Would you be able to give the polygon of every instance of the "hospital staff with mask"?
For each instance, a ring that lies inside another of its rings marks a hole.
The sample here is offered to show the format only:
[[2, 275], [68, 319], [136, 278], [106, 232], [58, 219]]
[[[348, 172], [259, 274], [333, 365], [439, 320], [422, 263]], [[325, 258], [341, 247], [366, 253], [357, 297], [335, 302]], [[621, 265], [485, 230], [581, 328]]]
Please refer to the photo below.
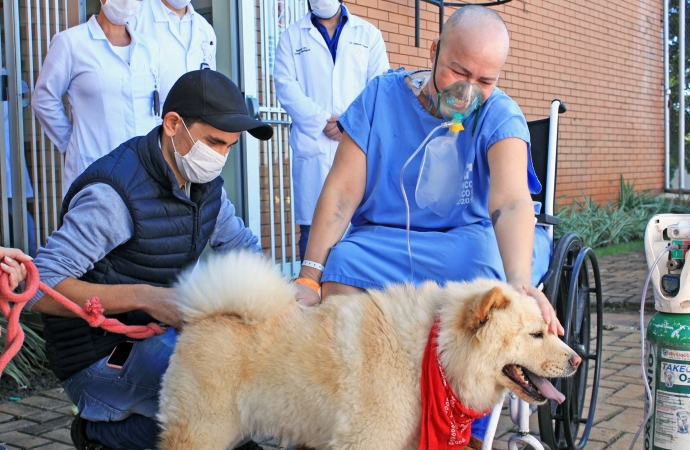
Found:
[[129, 21], [128, 25], [137, 32], [153, 38], [160, 44], [168, 65], [167, 75], [170, 79], [169, 85], [173, 84], [181, 75], [190, 71], [208, 68], [216, 70], [216, 54], [217, 40], [214, 30], [207, 20], [195, 11], [189, 0], [143, 0], [140, 12]]
[[[87, 22], [57, 34], [53, 39], [36, 84], [32, 100], [32, 106], [44, 130], [65, 158], [62, 188], [64, 196], [74, 179], [96, 160], [130, 138], [146, 134], [155, 127], [160, 116], [161, 106], [169, 89], [166, 63], [159, 46], [155, 41], [134, 31], [125, 24], [140, 10], [142, 2], [138, 0], [103, 0], [99, 14], [91, 17]], [[66, 93], [73, 121], [67, 115], [62, 99]]]
[[291, 118], [289, 142], [293, 150], [292, 172], [294, 188], [294, 203], [296, 223], [300, 225], [299, 255], [303, 258], [317, 200], [332, 163], [341, 135], [336, 123], [339, 116], [363, 90], [367, 83], [390, 68], [385, 45], [380, 31], [368, 22], [354, 15], [339, 0], [309, 0], [310, 11], [300, 20], [290, 26], [279, 39], [273, 74], [278, 99]]

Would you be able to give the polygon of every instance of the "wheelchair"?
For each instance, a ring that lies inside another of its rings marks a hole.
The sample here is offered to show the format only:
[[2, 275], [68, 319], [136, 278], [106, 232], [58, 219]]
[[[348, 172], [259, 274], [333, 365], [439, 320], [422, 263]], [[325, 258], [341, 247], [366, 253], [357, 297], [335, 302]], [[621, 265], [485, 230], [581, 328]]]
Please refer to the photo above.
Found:
[[[555, 242], [543, 289], [546, 296], [552, 304], [565, 331], [563, 339], [583, 360], [575, 375], [569, 378], [552, 380], [555, 387], [567, 398], [561, 405], [550, 400], [543, 406], [531, 406], [510, 392], [510, 417], [518, 429], [509, 440], [509, 450], [518, 450], [517, 442], [523, 442], [537, 450], [580, 450], [585, 447], [593, 425], [600, 379], [603, 336], [603, 307], [600, 274], [597, 259], [592, 249], [585, 246], [576, 234], [568, 232]], [[566, 112], [566, 105], [559, 100], [551, 102], [550, 117], [528, 123], [531, 142], [531, 154], [535, 171], [543, 187], [542, 193], [533, 196], [533, 200], [542, 204], [542, 214], [537, 215], [537, 223], [545, 227], [553, 242], [553, 228], [560, 222], [554, 215], [558, 128], [559, 114]], [[501, 400], [492, 410], [482, 450], [491, 450], [497, 424], [503, 405]], [[540, 440], [530, 434], [528, 417], [536, 410], [538, 414]], [[592, 312], [596, 312], [594, 336], [592, 336]]]

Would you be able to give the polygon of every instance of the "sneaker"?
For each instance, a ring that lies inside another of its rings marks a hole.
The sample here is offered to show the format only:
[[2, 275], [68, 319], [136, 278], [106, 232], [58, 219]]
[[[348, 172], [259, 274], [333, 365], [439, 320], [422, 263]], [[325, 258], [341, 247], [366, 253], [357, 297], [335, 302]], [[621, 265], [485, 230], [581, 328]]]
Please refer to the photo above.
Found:
[[112, 450], [110, 448], [88, 438], [86, 432], [87, 420], [81, 418], [81, 414], [76, 415], [71, 425], [70, 436], [74, 445], [77, 450]]
[[246, 443], [240, 446], [241, 447], [236, 447], [235, 450], [264, 450], [263, 447], [259, 446], [257, 443], [252, 440], [251, 440]]

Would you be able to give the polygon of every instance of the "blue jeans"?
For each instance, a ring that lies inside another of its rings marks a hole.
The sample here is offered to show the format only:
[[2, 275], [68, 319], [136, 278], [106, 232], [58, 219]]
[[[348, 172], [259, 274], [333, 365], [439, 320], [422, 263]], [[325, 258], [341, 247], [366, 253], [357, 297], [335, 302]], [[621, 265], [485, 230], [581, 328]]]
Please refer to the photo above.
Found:
[[115, 449], [140, 449], [155, 448], [160, 429], [155, 417], [158, 411], [158, 398], [162, 377], [167, 369], [177, 338], [177, 333], [170, 327], [165, 334], [140, 341], [136, 341], [128, 359], [121, 369], [106, 367], [107, 356], [67, 379], [64, 384], [66, 393], [73, 403], [77, 405], [82, 417], [88, 421], [87, 434], [88, 438]]
[[[67, 379], [64, 384], [66, 393], [70, 399], [78, 408], [82, 418], [88, 421], [86, 431], [88, 438], [116, 450], [139, 450], [156, 448], [161, 429], [155, 417], [158, 412], [158, 397], [163, 376], [168, 367], [178, 336], [172, 326], [162, 335], [135, 342], [129, 357], [121, 369], [106, 367], [107, 356]], [[249, 441], [245, 440], [239, 446]]]
[[300, 260], [303, 261], [305, 257], [305, 254], [307, 246], [311, 225], [300, 225], [300, 237], [298, 242], [300, 254]]

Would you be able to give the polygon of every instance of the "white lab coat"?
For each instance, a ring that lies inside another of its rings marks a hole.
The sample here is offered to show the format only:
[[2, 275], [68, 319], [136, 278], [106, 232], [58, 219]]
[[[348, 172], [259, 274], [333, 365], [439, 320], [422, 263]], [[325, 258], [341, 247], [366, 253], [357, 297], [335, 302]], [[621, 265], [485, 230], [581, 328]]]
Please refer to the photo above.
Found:
[[361, 92], [369, 81], [390, 69], [385, 46], [381, 33], [377, 28], [349, 12], [348, 20], [343, 27], [339, 38], [335, 64], [323, 37], [311, 21], [311, 13], [307, 13], [302, 19], [289, 27], [280, 38], [277, 50], [273, 75], [278, 99], [292, 119], [289, 142], [293, 150], [292, 172], [294, 187], [294, 203], [296, 223], [306, 225], [311, 223], [317, 200], [333, 161], [338, 142], [327, 137], [322, 131], [331, 115], [339, 116]]
[[[65, 157], [63, 180], [63, 197], [71, 184], [90, 164], [133, 137], [147, 134], [157, 125], [153, 109], [153, 95], [158, 77], [161, 105], [170, 87], [163, 82], [167, 67], [156, 42], [128, 29], [131, 36], [129, 65], [114, 51], [94, 15], [87, 22], [59, 33], [53, 39], [37, 81], [32, 98], [32, 106], [45, 132]], [[62, 99], [65, 93], [70, 104], [73, 122], [67, 116]]]
[[[179, 77], [187, 72], [200, 69], [202, 64], [206, 63], [212, 71], [216, 69], [216, 55], [217, 41], [215, 33], [211, 25], [200, 14], [196, 13], [190, 2], [187, 7], [186, 14], [181, 19], [181, 25], [171, 20], [171, 15], [177, 15], [165, 6], [161, 0], [144, 0], [140, 12], [128, 22], [129, 26], [136, 31], [155, 39], [160, 46], [168, 64], [169, 85], [172, 86]], [[189, 37], [188, 29], [192, 29]]]

